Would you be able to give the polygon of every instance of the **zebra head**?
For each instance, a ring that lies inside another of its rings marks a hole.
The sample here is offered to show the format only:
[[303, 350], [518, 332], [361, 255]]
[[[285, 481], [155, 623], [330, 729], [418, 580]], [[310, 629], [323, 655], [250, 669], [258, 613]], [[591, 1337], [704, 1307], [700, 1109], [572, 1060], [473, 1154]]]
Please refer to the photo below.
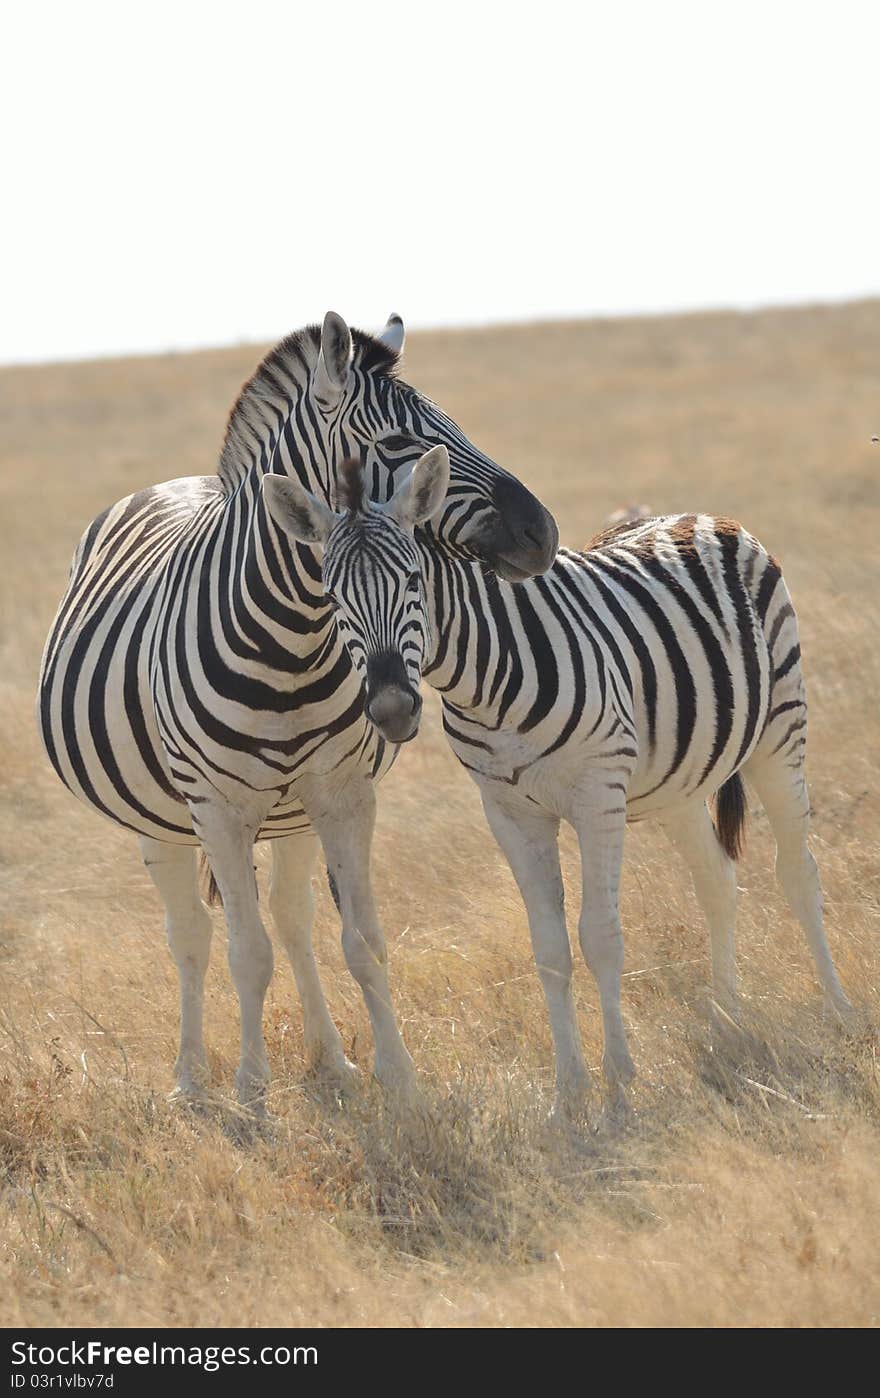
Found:
[[441, 509], [449, 484], [450, 466], [447, 448], [439, 444], [423, 455], [386, 504], [374, 504], [366, 495], [363, 469], [355, 458], [344, 463], [340, 476], [340, 496], [345, 508], [337, 513], [295, 479], [275, 475], [264, 478], [263, 493], [270, 515], [291, 539], [323, 548], [322, 573], [325, 595], [334, 607], [337, 626], [366, 688], [365, 713], [383, 738], [397, 745], [417, 736], [422, 705], [419, 688], [428, 632], [422, 566], [413, 531]]
[[445, 505], [427, 531], [435, 543], [457, 555], [477, 560], [510, 582], [547, 571], [558, 548], [558, 530], [552, 515], [522, 483], [483, 454], [433, 402], [400, 379], [396, 371], [405, 336], [401, 318], [393, 314], [379, 336], [373, 337], [349, 328], [341, 317], [329, 311], [313, 343], [317, 353], [310, 384], [310, 396], [325, 427], [325, 451], [338, 480], [342, 462], [355, 456], [364, 463], [369, 498], [380, 503], [391, 499], [399, 482], [432, 445], [445, 445], [450, 460], [450, 483]]

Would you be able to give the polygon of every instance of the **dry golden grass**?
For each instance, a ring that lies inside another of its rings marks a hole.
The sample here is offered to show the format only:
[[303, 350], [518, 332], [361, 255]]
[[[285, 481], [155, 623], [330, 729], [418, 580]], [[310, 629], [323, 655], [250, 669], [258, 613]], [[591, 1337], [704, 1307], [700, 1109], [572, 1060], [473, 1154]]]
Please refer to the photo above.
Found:
[[[480, 815], [476, 792], [443, 745], [432, 695], [421, 740], [405, 751], [381, 792], [375, 868], [399, 1016], [426, 1083], [428, 1110], [418, 1126], [398, 1126], [372, 1086], [343, 1106], [304, 1079], [294, 981], [280, 956], [266, 1009], [275, 1132], [249, 1140], [218, 1117], [196, 1118], [168, 1104], [176, 1031], [176, 978], [164, 946], [159, 909], [131, 838], [75, 803], [50, 772], [33, 729], [32, 699], [40, 650], [81, 528], [101, 507], [137, 486], [213, 468], [226, 411], [256, 355], [254, 350], [2, 371], [2, 751], [3, 991], [0, 1033], [3, 1324], [776, 1325], [874, 1324], [880, 1313], [880, 1088], [872, 1031], [847, 1039], [823, 1022], [807, 950], [773, 883], [767, 823], [758, 814], [741, 872], [740, 961], [751, 1040], [738, 1058], [710, 1054], [706, 1026], [707, 940], [691, 894], [661, 839], [648, 827], [630, 832], [623, 899], [627, 946], [625, 1009], [639, 1072], [635, 1122], [624, 1134], [552, 1131], [545, 1122], [551, 1091], [551, 1044], [520, 901]], [[657, 511], [702, 508], [738, 516], [782, 559], [799, 609], [811, 706], [809, 766], [831, 941], [845, 985], [871, 1025], [878, 1022], [877, 547], [880, 303], [845, 307], [413, 336], [406, 374], [443, 404], [480, 445], [521, 474], [558, 514], [564, 542], [577, 546], [622, 502], [647, 500]], [[341, 960], [335, 911], [321, 885], [316, 936], [328, 996], [352, 1057], [369, 1065], [367, 1015]], [[216, 1085], [232, 1090], [238, 1023], [219, 927], [206, 1004]], [[596, 990], [580, 965], [575, 988], [590, 1058], [598, 1070], [600, 1045]], [[571, 910], [579, 898], [572, 841], [564, 847]]]

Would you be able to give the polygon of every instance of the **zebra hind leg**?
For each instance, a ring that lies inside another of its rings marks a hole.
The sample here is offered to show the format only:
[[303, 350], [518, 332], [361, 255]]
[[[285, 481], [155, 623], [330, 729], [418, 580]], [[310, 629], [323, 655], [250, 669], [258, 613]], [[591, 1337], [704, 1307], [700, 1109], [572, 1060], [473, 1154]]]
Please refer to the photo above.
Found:
[[661, 821], [664, 831], [689, 868], [698, 902], [707, 922], [710, 936], [714, 1006], [712, 1018], [714, 1032], [722, 1037], [738, 1007], [735, 952], [736, 886], [736, 866], [721, 844], [705, 802], [699, 799], [674, 808], [662, 816]]
[[817, 866], [808, 844], [810, 806], [803, 765], [803, 744], [783, 741], [780, 747], [764, 753], [765, 743], [746, 765], [744, 774], [757, 793], [767, 813], [777, 845], [776, 871], [778, 880], [793, 911], [805, 931], [824, 993], [826, 1008], [845, 1024], [854, 1024], [855, 1012], [840, 984], [824, 931], [822, 890]]
[[357, 1068], [346, 1059], [341, 1036], [329, 1013], [318, 973], [312, 943], [314, 901], [311, 884], [311, 874], [320, 843], [312, 833], [298, 833], [272, 842], [272, 869], [269, 904], [279, 936], [291, 963], [302, 1004], [305, 1053], [310, 1070], [343, 1086], [360, 1077]]
[[174, 845], [142, 836], [140, 843], [144, 863], [162, 899], [165, 908], [167, 941], [178, 970], [180, 990], [180, 1043], [176, 1067], [177, 1089], [182, 1097], [197, 1099], [203, 1094], [209, 1077], [203, 1037], [203, 986], [209, 959], [212, 934], [211, 919], [199, 895], [196, 853], [195, 847]]

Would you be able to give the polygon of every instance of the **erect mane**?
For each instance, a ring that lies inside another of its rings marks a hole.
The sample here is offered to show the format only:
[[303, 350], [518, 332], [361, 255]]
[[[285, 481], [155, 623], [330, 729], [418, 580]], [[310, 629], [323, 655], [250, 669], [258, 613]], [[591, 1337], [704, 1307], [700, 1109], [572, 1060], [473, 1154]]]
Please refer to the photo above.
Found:
[[[307, 391], [320, 349], [321, 326], [310, 325], [287, 336], [268, 352], [253, 374], [243, 385], [229, 415], [218, 467], [218, 475], [227, 493], [233, 492], [255, 463], [259, 464], [276, 439], [284, 422], [290, 415], [297, 399]], [[396, 377], [399, 361], [397, 353], [381, 341], [352, 327], [354, 366], [362, 372], [389, 377]]]
[[363, 509], [365, 490], [364, 473], [360, 461], [355, 458], [348, 458], [340, 465], [337, 481], [338, 505], [347, 511], [350, 516], [358, 515]]

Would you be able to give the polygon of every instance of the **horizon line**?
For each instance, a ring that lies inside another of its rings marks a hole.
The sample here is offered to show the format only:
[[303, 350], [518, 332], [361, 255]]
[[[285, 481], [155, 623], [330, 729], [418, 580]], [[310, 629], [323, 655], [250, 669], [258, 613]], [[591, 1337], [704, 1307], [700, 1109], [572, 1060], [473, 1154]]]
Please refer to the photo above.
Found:
[[[495, 318], [478, 317], [471, 320], [408, 322], [404, 316], [407, 334], [452, 334], [497, 329], [538, 327], [583, 322], [594, 322], [696, 318], [715, 315], [745, 316], [777, 311], [806, 311], [811, 309], [855, 306], [880, 301], [880, 288], [851, 293], [750, 301], [691, 304], [644, 308], [618, 308], [607, 310], [563, 311]], [[67, 365], [101, 364], [127, 360], [171, 357], [274, 345], [299, 325], [278, 334], [244, 336], [215, 341], [188, 340], [145, 347], [129, 347], [98, 353], [87, 352], [44, 358], [0, 359], [0, 370], [59, 367]]]

